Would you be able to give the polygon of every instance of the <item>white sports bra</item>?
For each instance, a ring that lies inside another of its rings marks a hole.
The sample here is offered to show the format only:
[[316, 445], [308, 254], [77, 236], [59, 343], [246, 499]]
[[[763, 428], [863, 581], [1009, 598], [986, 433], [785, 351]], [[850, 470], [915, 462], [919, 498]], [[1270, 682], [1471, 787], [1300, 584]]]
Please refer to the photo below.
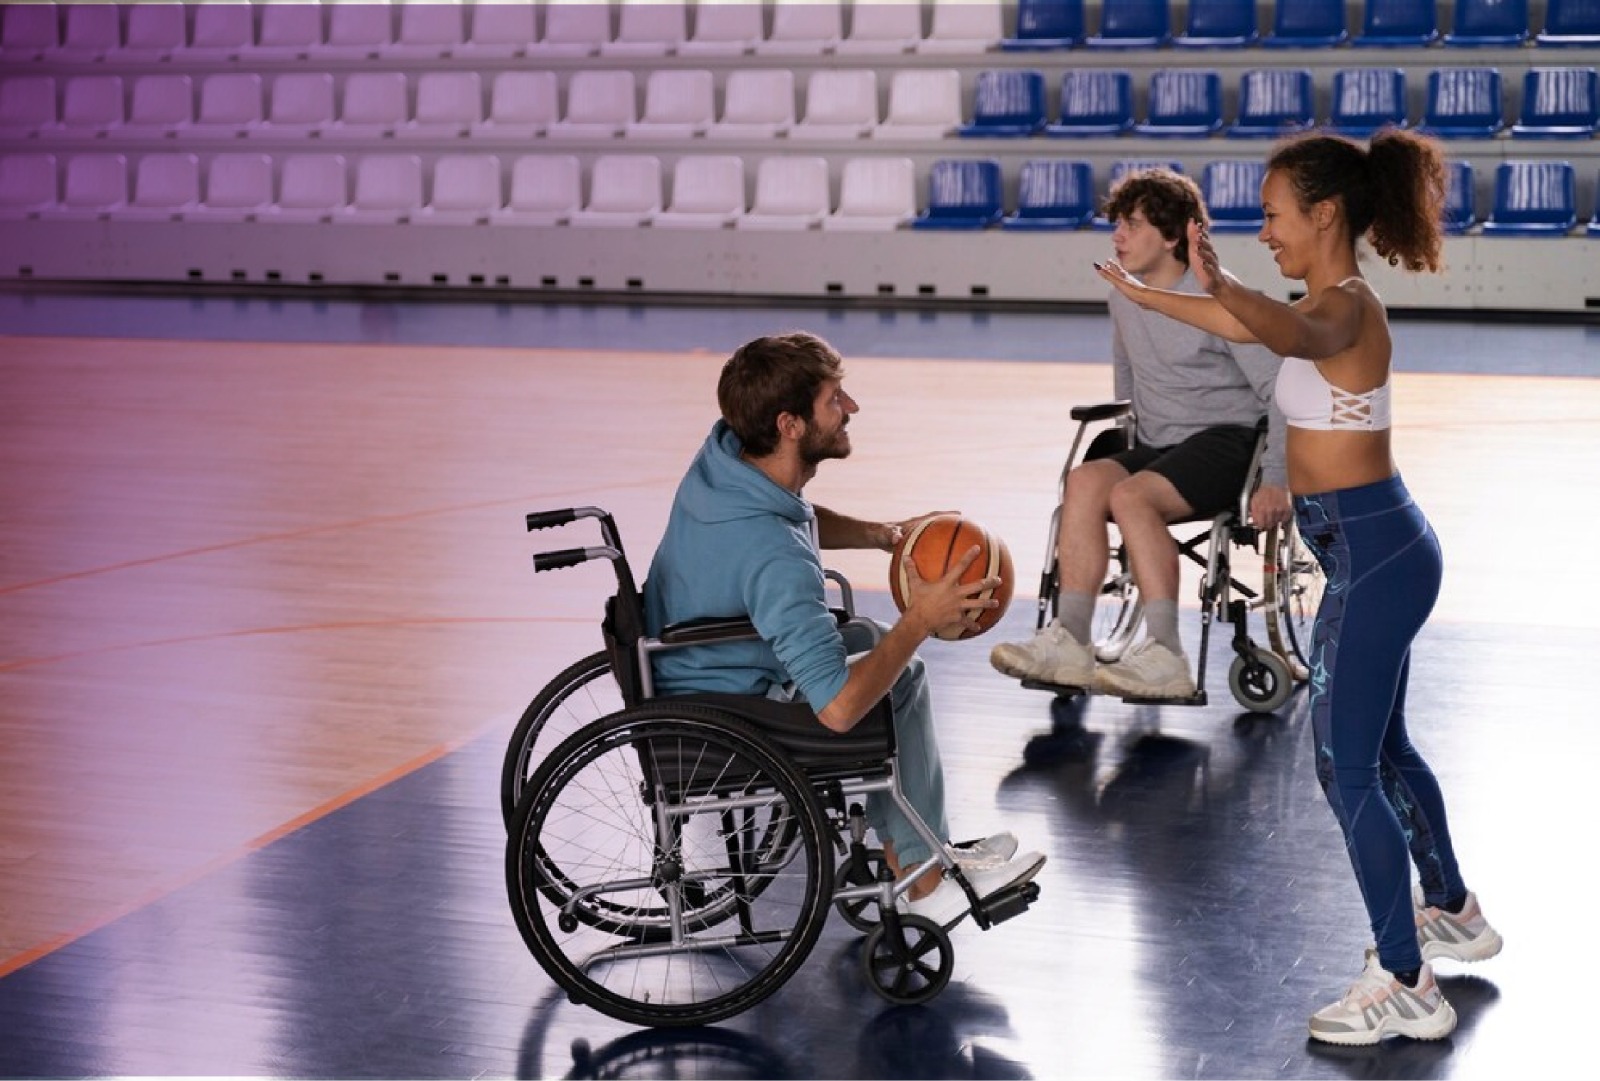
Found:
[[1390, 377], [1379, 387], [1360, 393], [1349, 392], [1328, 382], [1315, 362], [1297, 357], [1284, 357], [1275, 385], [1275, 400], [1289, 426], [1317, 430], [1377, 431], [1390, 429], [1392, 422]]

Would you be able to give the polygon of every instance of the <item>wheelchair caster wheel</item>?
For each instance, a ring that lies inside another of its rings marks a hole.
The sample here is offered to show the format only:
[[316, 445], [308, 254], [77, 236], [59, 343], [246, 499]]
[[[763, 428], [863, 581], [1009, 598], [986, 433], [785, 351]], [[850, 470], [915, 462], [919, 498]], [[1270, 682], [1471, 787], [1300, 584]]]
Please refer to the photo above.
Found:
[[953, 951], [948, 935], [943, 928], [928, 918], [915, 915], [905, 915], [898, 918], [899, 934], [890, 934], [884, 925], [877, 926], [865, 940], [861, 954], [863, 971], [869, 983], [878, 994], [889, 1002], [902, 1005], [916, 1005], [932, 1000], [948, 983], [953, 971]]
[[1254, 712], [1274, 712], [1287, 701], [1294, 688], [1293, 676], [1288, 664], [1277, 654], [1267, 650], [1256, 649], [1250, 662], [1242, 657], [1235, 657], [1229, 672], [1230, 689], [1239, 704]]
[[558, 916], [557, 921], [558, 926], [561, 931], [566, 934], [572, 934], [577, 931], [579, 924], [577, 918], [569, 913], [563, 912]]
[[[837, 884], [852, 886], [874, 885], [886, 871], [881, 849], [872, 849], [867, 852], [865, 868], [859, 867], [849, 857], [841, 863], [834, 877]], [[835, 907], [848, 924], [857, 931], [867, 933], [879, 926], [879, 907], [876, 898], [867, 897], [835, 900]]]

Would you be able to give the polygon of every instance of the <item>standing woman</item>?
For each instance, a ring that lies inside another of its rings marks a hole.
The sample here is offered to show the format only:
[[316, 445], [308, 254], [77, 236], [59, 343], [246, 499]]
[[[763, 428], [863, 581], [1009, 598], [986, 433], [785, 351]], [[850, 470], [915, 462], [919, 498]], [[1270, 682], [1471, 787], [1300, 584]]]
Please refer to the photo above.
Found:
[[[1186, 295], [1148, 288], [1115, 264], [1096, 267], [1102, 276], [1139, 304], [1234, 341], [1257, 341], [1284, 357], [1275, 394], [1287, 421], [1288, 476], [1300, 533], [1323, 567], [1328, 581], [1314, 632], [1309, 696], [1318, 778], [1342, 828], [1375, 939], [1362, 974], [1340, 1001], [1317, 1011], [1310, 1019], [1311, 1037], [1336, 1044], [1371, 1045], [1387, 1034], [1439, 1040], [1455, 1028], [1456, 1013], [1440, 992], [1428, 960], [1483, 960], [1499, 952], [1502, 939], [1484, 918], [1457, 865], [1438, 781], [1407, 735], [1405, 708], [1410, 646], [1437, 600], [1443, 565], [1436, 535], [1402, 482], [1390, 453], [1390, 379], [1392, 343], [1384, 305], [1359, 271], [1356, 244], [1365, 237], [1380, 256], [1411, 271], [1438, 271], [1445, 173], [1442, 156], [1432, 140], [1393, 129], [1375, 136], [1368, 149], [1338, 137], [1312, 135], [1283, 144], [1272, 153], [1261, 189], [1265, 222], [1258, 238], [1271, 250], [1284, 277], [1305, 282], [1306, 296], [1286, 305], [1247, 288], [1219, 267], [1216, 251], [1198, 222], [1189, 227], [1195, 275], [1207, 295]], [[1422, 884], [1413, 894], [1410, 867], [1414, 861]]]

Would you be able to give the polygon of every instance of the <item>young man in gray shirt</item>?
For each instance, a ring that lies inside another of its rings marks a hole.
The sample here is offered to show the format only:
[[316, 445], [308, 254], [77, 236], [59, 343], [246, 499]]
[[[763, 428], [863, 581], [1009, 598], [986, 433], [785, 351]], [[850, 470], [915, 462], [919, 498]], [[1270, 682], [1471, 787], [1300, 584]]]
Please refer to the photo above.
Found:
[[[1069, 473], [1057, 542], [1060, 584], [1056, 618], [1028, 641], [1001, 643], [991, 653], [991, 664], [1004, 674], [1130, 697], [1181, 698], [1195, 694], [1194, 677], [1177, 630], [1179, 551], [1167, 523], [1196, 515], [1213, 515], [1234, 503], [1246, 483], [1259, 418], [1270, 417], [1262, 480], [1250, 501], [1251, 523], [1263, 529], [1287, 523], [1290, 513], [1284, 461], [1283, 419], [1272, 399], [1280, 359], [1260, 346], [1237, 345], [1139, 307], [1114, 291], [1110, 298], [1115, 397], [1132, 401], [1136, 424], [1135, 446], [1125, 452], [1080, 464]], [[1202, 197], [1193, 180], [1163, 168], [1130, 173], [1114, 188], [1105, 207], [1117, 260], [1128, 272], [1155, 287], [1200, 292], [1188, 267], [1187, 222], [1207, 220]], [[1117, 522], [1144, 605], [1145, 637], [1114, 664], [1097, 664], [1090, 638], [1094, 605], [1108, 570], [1109, 551], [1108, 517]]]

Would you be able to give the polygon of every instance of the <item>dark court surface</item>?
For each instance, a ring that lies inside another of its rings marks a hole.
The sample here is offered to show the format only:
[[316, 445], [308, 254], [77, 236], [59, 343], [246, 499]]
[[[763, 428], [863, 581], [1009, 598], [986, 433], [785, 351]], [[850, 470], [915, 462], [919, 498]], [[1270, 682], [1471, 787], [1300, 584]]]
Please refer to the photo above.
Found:
[[[1580, 952], [1593, 749], [1587, 682], [1600, 632], [1430, 624], [1414, 652], [1413, 736], [1443, 779], [1465, 871], [1508, 943], [1502, 956], [1471, 968], [1441, 963], [1441, 982], [1461, 1021], [1447, 1041], [1339, 1050], [1307, 1042], [1305, 1018], [1355, 979], [1369, 935], [1341, 838], [1314, 779], [1302, 691], [1277, 715], [1243, 714], [1227, 693], [1225, 664], [1211, 665], [1209, 707], [1135, 707], [1107, 699], [1069, 705], [1020, 687], [988, 669], [988, 645], [1032, 629], [1032, 607], [1019, 603], [996, 632], [974, 642], [928, 644], [954, 831], [964, 836], [1007, 826], [1050, 855], [1035, 908], [989, 931], [957, 927], [954, 982], [929, 1006], [892, 1007], [869, 991], [858, 970], [858, 938], [835, 916], [799, 974], [759, 1007], [711, 1029], [637, 1030], [565, 1001], [522, 945], [507, 906], [497, 788], [502, 746], [521, 703], [509, 703], [505, 727], [33, 963], [0, 981], [0, 1076], [241, 1075], [273, 1077], [1130, 1078], [1428, 1078], [1593, 1076]], [[862, 592], [861, 607], [888, 616], [883, 594]]]

